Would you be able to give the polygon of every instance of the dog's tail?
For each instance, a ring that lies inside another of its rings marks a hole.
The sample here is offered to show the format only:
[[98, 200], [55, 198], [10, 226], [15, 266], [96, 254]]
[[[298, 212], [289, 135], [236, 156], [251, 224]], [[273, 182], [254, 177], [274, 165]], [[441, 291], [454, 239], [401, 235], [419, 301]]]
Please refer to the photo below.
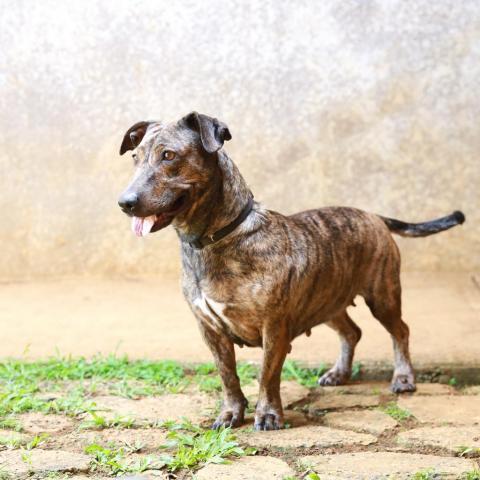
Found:
[[465, 223], [465, 215], [460, 211], [456, 211], [451, 214], [437, 219], [421, 223], [408, 223], [394, 219], [381, 216], [380, 217], [385, 223], [391, 232], [406, 237], [423, 237], [438, 233], [451, 228], [457, 225]]

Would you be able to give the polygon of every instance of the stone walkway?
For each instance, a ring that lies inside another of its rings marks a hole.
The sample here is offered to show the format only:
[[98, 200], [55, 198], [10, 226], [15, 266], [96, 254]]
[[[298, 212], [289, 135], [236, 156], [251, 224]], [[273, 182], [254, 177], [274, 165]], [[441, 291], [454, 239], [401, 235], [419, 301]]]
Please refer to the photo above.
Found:
[[[246, 425], [235, 431], [236, 439], [247, 455], [232, 459], [228, 464], [209, 464], [193, 472], [182, 470], [169, 474], [157, 462], [162, 452], [159, 447], [167, 442], [168, 426], [160, 422], [185, 418], [196, 425], [209, 426], [218, 405], [218, 396], [202, 393], [192, 386], [182, 393], [132, 399], [108, 395], [100, 392], [93, 398], [103, 422], [85, 423], [87, 416], [68, 417], [60, 414], [24, 413], [14, 418], [22, 428], [0, 430], [0, 479], [104, 479], [112, 476], [115, 468], [95, 465], [93, 453], [85, 451], [85, 447], [92, 444], [111, 449], [124, 447], [124, 461], [146, 466], [144, 473], [122, 478], [200, 479], [204, 480], [239, 479], [251, 480], [334, 479], [427, 479], [445, 478], [471, 480], [480, 479], [480, 387], [470, 387], [459, 390], [447, 385], [433, 384], [420, 384], [417, 393], [398, 397], [390, 393], [385, 383], [359, 383], [346, 386], [308, 389], [292, 381], [283, 381], [282, 388], [287, 429], [271, 432], [254, 432], [252, 426], [252, 410], [248, 412]], [[243, 388], [251, 403], [255, 404], [256, 386], [255, 382]], [[38, 444], [32, 446], [32, 438], [36, 438]]]

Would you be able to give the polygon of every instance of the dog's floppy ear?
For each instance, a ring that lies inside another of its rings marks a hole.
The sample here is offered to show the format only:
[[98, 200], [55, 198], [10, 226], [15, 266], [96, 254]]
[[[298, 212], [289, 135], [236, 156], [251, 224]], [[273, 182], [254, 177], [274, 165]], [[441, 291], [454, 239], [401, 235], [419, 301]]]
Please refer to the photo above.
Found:
[[148, 127], [152, 122], [150, 121], [142, 121], [136, 123], [131, 127], [127, 131], [124, 136], [120, 149], [120, 155], [122, 155], [126, 152], [135, 148], [139, 145], [143, 138], [146, 132]]
[[195, 112], [191, 112], [181, 120], [190, 128], [198, 132], [199, 133], [203, 148], [209, 153], [217, 152], [223, 145], [225, 141], [231, 140], [232, 137], [226, 124], [215, 118]]

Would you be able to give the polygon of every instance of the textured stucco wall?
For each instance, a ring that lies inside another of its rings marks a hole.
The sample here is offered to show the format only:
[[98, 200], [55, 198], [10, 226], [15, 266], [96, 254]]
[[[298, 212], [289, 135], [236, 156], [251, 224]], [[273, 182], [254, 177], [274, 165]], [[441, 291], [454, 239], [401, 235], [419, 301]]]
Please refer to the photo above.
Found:
[[1, 2], [0, 33], [0, 211], [1, 279], [58, 275], [147, 273], [178, 270], [178, 246], [172, 228], [141, 241], [134, 238], [115, 201], [131, 174], [131, 159], [116, 156], [122, 134], [132, 123], [146, 118], [175, 119], [193, 109], [214, 115], [229, 124], [234, 138], [226, 147], [249, 182], [257, 198], [271, 208], [287, 212], [330, 204], [351, 205], [407, 220], [426, 220], [462, 207], [469, 221], [464, 227], [426, 240], [400, 240], [405, 269], [480, 269], [480, 1], [461, 0], [330, 0], [314, 1], [274, 0], [252, 1], [230, 0], [181, 1], [145, 0], [27, 1]]

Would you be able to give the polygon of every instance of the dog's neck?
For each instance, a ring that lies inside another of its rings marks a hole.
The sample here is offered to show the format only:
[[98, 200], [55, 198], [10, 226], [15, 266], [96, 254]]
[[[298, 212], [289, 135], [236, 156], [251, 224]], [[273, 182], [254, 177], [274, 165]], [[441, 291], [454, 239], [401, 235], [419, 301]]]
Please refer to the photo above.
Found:
[[201, 197], [183, 220], [174, 224], [176, 230], [182, 242], [191, 242], [203, 237], [211, 235], [232, 222], [237, 218], [245, 207], [251, 195], [250, 191], [244, 179], [236, 166], [224, 151], [219, 151], [217, 155], [216, 168], [212, 180], [211, 186]]

